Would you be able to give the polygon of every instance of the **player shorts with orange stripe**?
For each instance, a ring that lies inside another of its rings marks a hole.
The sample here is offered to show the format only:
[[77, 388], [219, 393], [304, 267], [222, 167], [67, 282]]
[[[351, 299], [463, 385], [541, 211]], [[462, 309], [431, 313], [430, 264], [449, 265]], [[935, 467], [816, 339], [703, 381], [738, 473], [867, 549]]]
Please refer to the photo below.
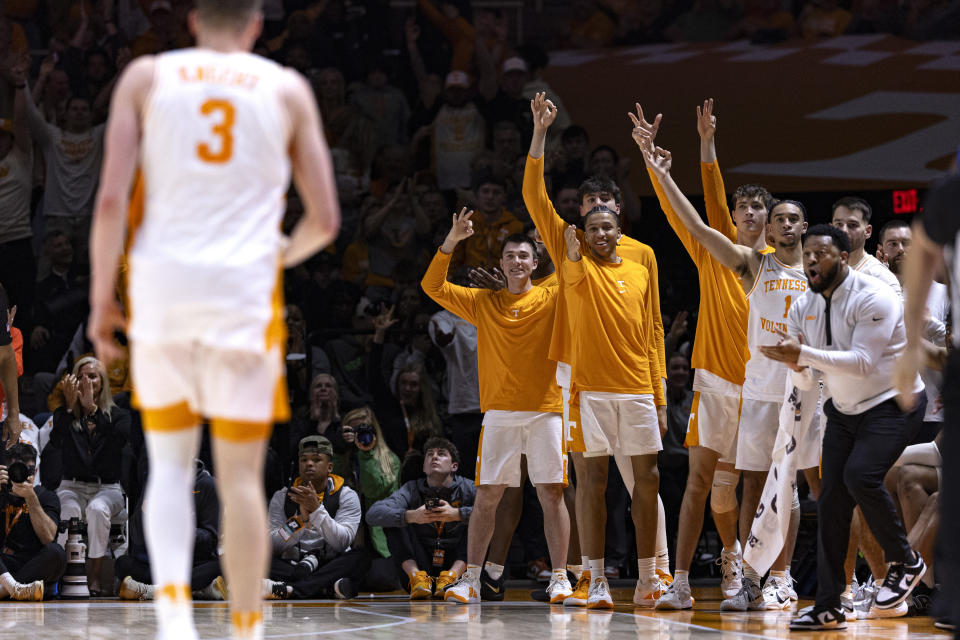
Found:
[[718, 452], [720, 462], [735, 463], [736, 459], [740, 406], [740, 398], [702, 391], [695, 391], [691, 406], [687, 432], [684, 442], [685, 447], [701, 446]]
[[289, 420], [289, 408], [282, 351], [279, 345], [264, 352], [244, 351], [212, 347], [195, 342], [156, 344], [134, 341], [131, 345], [131, 369], [135, 403], [142, 413], [145, 431], [176, 431], [198, 425], [203, 418], [209, 418], [213, 437], [242, 441], [268, 438], [273, 423]]
[[477, 485], [506, 485], [519, 488], [521, 477], [521, 454], [526, 455], [529, 479], [534, 485], [545, 484], [567, 484], [567, 456], [563, 445], [562, 418], [558, 413], [522, 411], [488, 411], [485, 415], [478, 448], [475, 477]]

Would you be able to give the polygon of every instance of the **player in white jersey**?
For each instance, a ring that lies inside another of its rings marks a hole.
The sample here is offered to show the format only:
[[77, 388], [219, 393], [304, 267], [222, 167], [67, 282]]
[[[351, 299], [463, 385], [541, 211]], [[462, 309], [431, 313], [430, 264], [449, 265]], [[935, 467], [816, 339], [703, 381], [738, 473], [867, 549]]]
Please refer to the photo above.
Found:
[[[743, 472], [744, 481], [740, 529], [744, 545], [772, 460], [773, 449], [779, 424], [779, 411], [784, 395], [787, 373], [786, 366], [763, 357], [758, 346], [776, 344], [779, 339], [778, 331], [785, 331], [787, 312], [792, 301], [806, 291], [807, 286], [801, 265], [801, 236], [807, 226], [805, 209], [801, 203], [787, 200], [776, 203], [768, 209], [767, 236], [775, 250], [773, 254], [764, 254], [754, 248], [736, 244], [723, 234], [707, 226], [670, 176], [671, 154], [649, 142], [643, 150], [647, 166], [657, 175], [674, 210], [691, 235], [707, 249], [715, 259], [738, 275], [750, 304], [747, 335], [750, 356], [747, 360], [735, 467]], [[740, 592], [724, 602], [723, 608], [737, 610], [775, 608], [786, 608], [790, 603], [789, 586], [785, 573], [794, 546], [799, 519], [799, 505], [795, 504], [792, 511], [790, 534], [778, 559], [773, 565], [765, 595], [760, 591], [760, 576], [745, 562], [743, 586]], [[808, 466], [816, 466], [814, 443], [804, 443], [805, 459], [814, 458]]]
[[[230, 589], [234, 638], [262, 638], [261, 589], [268, 561], [267, 524], [262, 484], [264, 453], [272, 422], [289, 411], [284, 381], [281, 269], [299, 263], [334, 239], [340, 222], [331, 163], [310, 86], [297, 74], [249, 53], [262, 28], [261, 0], [199, 0], [189, 19], [199, 47], [136, 60], [128, 67], [115, 88], [106, 137], [106, 150], [91, 239], [92, 275], [89, 335], [101, 360], [111, 362], [120, 354], [112, 336], [125, 323], [114, 293], [129, 198], [136, 166], [142, 167], [143, 221], [132, 237], [128, 283], [132, 371], [136, 400], [142, 412], [151, 467], [144, 507], [146, 535], [157, 592], [158, 638], [196, 639], [188, 583], [194, 525], [191, 518], [193, 465], [203, 419], [209, 419], [223, 513], [224, 569]], [[281, 235], [280, 227], [291, 171], [306, 212], [288, 240]], [[295, 502], [316, 502], [316, 491], [309, 486], [299, 488]]]
[[879, 279], [891, 287], [902, 301], [903, 293], [900, 281], [881, 261], [865, 252], [865, 241], [872, 236], [872, 227], [870, 223], [872, 215], [872, 208], [864, 199], [849, 196], [838, 199], [833, 205], [832, 212], [832, 225], [846, 232], [851, 242], [851, 250], [848, 260], [848, 267]]

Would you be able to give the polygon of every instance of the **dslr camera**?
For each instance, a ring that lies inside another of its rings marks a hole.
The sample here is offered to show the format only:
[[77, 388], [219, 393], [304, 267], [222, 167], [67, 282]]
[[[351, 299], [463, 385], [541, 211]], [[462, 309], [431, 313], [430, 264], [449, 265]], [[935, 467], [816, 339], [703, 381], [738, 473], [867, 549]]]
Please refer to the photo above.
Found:
[[375, 428], [371, 425], [365, 423], [358, 425], [354, 428], [356, 436], [356, 442], [364, 447], [371, 446], [376, 436]]
[[0, 487], [0, 491], [6, 494], [10, 493], [11, 487], [14, 483], [19, 484], [27, 481], [31, 472], [30, 468], [23, 462], [16, 459], [8, 458], [5, 456], [3, 460], [6, 467], [9, 480]]

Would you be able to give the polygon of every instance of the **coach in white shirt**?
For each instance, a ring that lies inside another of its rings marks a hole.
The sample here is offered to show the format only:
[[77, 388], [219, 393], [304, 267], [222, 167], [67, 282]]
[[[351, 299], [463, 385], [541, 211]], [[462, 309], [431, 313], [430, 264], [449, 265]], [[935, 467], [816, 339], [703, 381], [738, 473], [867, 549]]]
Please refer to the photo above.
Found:
[[788, 333], [777, 346], [760, 347], [765, 356], [788, 364], [793, 370], [794, 385], [808, 389], [821, 377], [832, 398], [823, 405], [826, 418], [822, 455], [822, 488], [818, 503], [818, 590], [814, 609], [794, 619], [790, 629], [845, 628], [845, 619], [839, 602], [846, 583], [843, 566], [853, 508], [858, 506], [891, 565], [874, 605], [882, 610], [900, 607], [926, 570], [922, 558], [907, 543], [906, 533], [891, 498], [883, 484], [884, 477], [919, 428], [925, 406], [924, 383], [916, 376], [913, 391], [919, 395], [917, 406], [907, 415], [897, 406], [892, 374], [896, 359], [903, 353], [906, 343], [902, 306], [896, 294], [885, 283], [854, 270], [846, 264], [850, 249], [850, 238], [841, 230], [826, 224], [811, 227], [803, 240], [803, 265], [810, 287], [788, 310]]

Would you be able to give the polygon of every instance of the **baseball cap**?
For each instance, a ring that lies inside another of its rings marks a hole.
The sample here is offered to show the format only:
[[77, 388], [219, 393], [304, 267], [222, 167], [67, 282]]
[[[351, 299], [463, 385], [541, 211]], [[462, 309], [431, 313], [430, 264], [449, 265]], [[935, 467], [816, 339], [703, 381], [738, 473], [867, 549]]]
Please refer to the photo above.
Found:
[[470, 79], [468, 74], [463, 71], [456, 70], [448, 73], [445, 82], [445, 88], [452, 87], [470, 88]]
[[507, 73], [517, 71], [526, 72], [528, 71], [528, 67], [524, 59], [516, 55], [505, 60], [502, 67], [502, 72]]
[[332, 459], [333, 455], [333, 450], [331, 442], [323, 436], [317, 435], [311, 435], [300, 440], [298, 455], [302, 455], [315, 452], [326, 455]]

